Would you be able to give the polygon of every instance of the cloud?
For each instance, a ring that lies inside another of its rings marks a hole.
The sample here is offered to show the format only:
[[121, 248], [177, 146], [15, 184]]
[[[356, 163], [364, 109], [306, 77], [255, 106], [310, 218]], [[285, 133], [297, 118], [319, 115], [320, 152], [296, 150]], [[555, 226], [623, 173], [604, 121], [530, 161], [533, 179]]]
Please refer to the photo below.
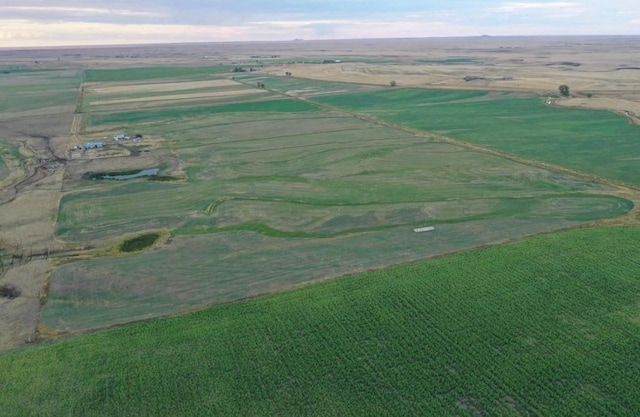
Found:
[[489, 9], [493, 11], [503, 13], [519, 13], [533, 11], [556, 11], [570, 9], [576, 10], [580, 8], [580, 4], [573, 2], [554, 2], [550, 3], [530, 2], [508, 2], [496, 7]]
[[0, 0], [0, 47], [129, 43], [242, 41], [261, 40], [364, 38], [500, 35], [587, 34], [640, 34], [636, 0], [616, 0], [605, 3], [601, 0], [515, 1], [503, 0], [430, 2], [422, 0], [394, 0], [393, 4], [385, 0], [251, 0], [239, 1], [215, 0], [78, 0]]
[[97, 15], [122, 16], [149, 17], [155, 17], [163, 15], [157, 12], [141, 11], [122, 9], [88, 8], [86, 7], [60, 7], [38, 6], [0, 6], [0, 12], [5, 16], [10, 13], [19, 13], [22, 15], [27, 15], [33, 13], [50, 16], [52, 14], [56, 15], [91, 16]]

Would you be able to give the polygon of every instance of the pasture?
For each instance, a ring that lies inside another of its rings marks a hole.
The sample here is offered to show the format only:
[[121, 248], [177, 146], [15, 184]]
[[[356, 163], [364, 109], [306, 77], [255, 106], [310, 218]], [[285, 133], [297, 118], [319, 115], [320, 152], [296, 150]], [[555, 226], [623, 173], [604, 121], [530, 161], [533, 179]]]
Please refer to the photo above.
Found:
[[6, 416], [86, 414], [113, 415], [367, 415], [542, 415], [567, 416], [638, 415], [640, 408], [636, 382], [640, 376], [638, 360], [640, 275], [639, 228], [598, 228], [573, 230], [531, 238], [506, 245], [475, 250], [453, 256], [356, 275], [295, 290], [218, 307], [178, 317], [151, 321], [0, 355], [1, 408]]
[[[168, 314], [364, 270], [405, 262], [622, 215], [633, 209], [633, 202], [610, 194], [614, 188], [455, 146], [337, 111], [323, 110], [309, 102], [279, 96], [250, 102], [143, 110], [123, 113], [89, 113], [88, 120], [94, 135], [118, 125], [122, 130], [142, 132], [157, 139], [152, 146], [170, 151], [179, 162], [160, 168], [160, 176], [169, 181], [154, 181], [150, 178], [119, 182], [95, 180], [66, 184], [58, 215], [56, 236], [66, 242], [99, 247], [113, 245], [126, 236], [151, 230], [167, 230], [173, 238], [151, 251], [123, 257], [98, 257], [60, 266], [53, 271], [42, 321], [47, 326], [72, 332]], [[483, 92], [441, 92], [433, 95], [433, 103], [483, 99]], [[180, 91], [174, 82], [165, 87], [139, 88], [137, 95], [151, 94], [157, 90]], [[282, 81], [282, 88], [312, 92], [289, 76]], [[335, 85], [313, 82], [313, 93], [336, 90]], [[417, 235], [412, 228], [436, 225], [436, 233]], [[198, 86], [206, 88], [228, 88], [226, 82]], [[181, 179], [171, 180], [175, 166], [180, 166]], [[393, 90], [400, 102], [406, 90]]]

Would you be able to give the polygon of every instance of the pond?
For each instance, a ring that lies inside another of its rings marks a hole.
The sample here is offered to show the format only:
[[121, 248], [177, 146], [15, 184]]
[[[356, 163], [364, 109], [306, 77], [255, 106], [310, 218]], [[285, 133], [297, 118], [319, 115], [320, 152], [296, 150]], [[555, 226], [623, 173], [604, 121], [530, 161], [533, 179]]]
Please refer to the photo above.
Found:
[[93, 179], [97, 179], [120, 180], [127, 180], [142, 177], [157, 176], [159, 172], [159, 168], [154, 168], [150, 169], [146, 169], [138, 171], [131, 172], [111, 173], [99, 174], [95, 174], [90, 177]]

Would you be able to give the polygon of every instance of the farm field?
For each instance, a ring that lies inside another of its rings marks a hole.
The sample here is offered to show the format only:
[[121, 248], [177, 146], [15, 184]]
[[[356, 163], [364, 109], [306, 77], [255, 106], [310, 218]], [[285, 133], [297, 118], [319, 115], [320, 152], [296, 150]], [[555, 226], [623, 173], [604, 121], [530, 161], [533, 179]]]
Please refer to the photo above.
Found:
[[138, 81], [161, 79], [166, 79], [187, 78], [191, 79], [198, 78], [208, 78], [213, 74], [227, 73], [233, 69], [229, 66], [220, 65], [216, 66], [190, 66], [186, 67], [176, 66], [119, 68], [107, 69], [91, 69], [84, 71], [84, 82], [115, 82]]
[[[142, 143], [151, 148], [170, 151], [172, 162], [157, 163], [162, 182], [147, 178], [128, 181], [78, 180], [81, 172], [65, 183], [56, 226], [56, 237], [70, 244], [114, 248], [124, 237], [150, 230], [169, 232], [171, 238], [147, 252], [122, 256], [101, 255], [57, 267], [51, 275], [47, 302], [43, 310], [43, 325], [55, 329], [73, 332], [169, 314], [373, 268], [410, 261], [622, 215], [634, 208], [632, 202], [615, 194], [615, 188], [474, 151], [334, 111], [322, 110], [309, 102], [278, 96], [261, 100], [213, 105], [152, 109], [121, 113], [97, 111], [85, 115], [92, 136], [119, 131], [143, 132], [153, 139]], [[308, 86], [287, 76], [281, 86], [311, 93], [336, 90], [336, 85], [314, 81]], [[181, 91], [174, 82], [147, 88], [133, 84], [139, 99], [158, 90]], [[436, 103], [456, 97], [478, 98], [482, 93], [452, 92], [436, 99]], [[420, 235], [412, 229], [434, 225], [437, 231]], [[216, 81], [200, 87], [226, 89], [229, 83]], [[260, 91], [254, 82], [241, 87]], [[94, 100], [93, 94], [85, 94], [84, 102]], [[111, 89], [103, 84], [97, 94]]]
[[640, 413], [636, 382], [640, 376], [638, 360], [640, 275], [639, 228], [602, 227], [561, 232], [438, 259], [360, 274], [291, 291], [222, 306], [174, 318], [146, 322], [63, 341], [10, 352], [0, 356], [0, 407], [6, 416], [49, 415], [208, 415], [473, 415], [633, 416]]
[[626, 119], [613, 113], [582, 109], [556, 108], [545, 106], [542, 98], [519, 93], [486, 93], [443, 90], [388, 89], [379, 91], [318, 97], [313, 99], [317, 102], [369, 114], [382, 119], [529, 158], [555, 164], [579, 171], [636, 185], [640, 184], [640, 173], [637, 162], [640, 157], [640, 129], [628, 123]]
[[5, 117], [18, 116], [20, 112], [41, 110], [40, 115], [42, 114], [42, 109], [51, 110], [65, 106], [75, 106], [76, 100], [76, 89], [80, 82], [81, 72], [76, 70], [19, 71], [14, 73], [7, 69], [7, 73], [0, 72], [0, 88], [2, 92], [0, 99], [0, 115]]
[[[639, 100], [637, 37], [574, 37], [512, 38], [491, 36], [478, 38], [229, 43], [0, 51], [0, 415], [239, 415], [640, 416], [637, 394], [640, 311], [638, 146]], [[558, 84], [570, 84], [572, 97], [558, 97]]]

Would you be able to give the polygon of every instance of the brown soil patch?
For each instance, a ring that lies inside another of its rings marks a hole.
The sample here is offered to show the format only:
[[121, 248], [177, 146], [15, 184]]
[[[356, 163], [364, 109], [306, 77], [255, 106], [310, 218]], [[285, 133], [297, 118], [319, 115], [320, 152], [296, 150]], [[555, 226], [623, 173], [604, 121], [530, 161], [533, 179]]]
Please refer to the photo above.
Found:
[[100, 105], [121, 104], [157, 101], [189, 100], [194, 100], [207, 98], [244, 96], [249, 95], [262, 94], [266, 93], [266, 91], [254, 89], [247, 89], [243, 90], [221, 91], [201, 93], [179, 94], [141, 97], [124, 99], [106, 100], [98, 100], [90, 102], [90, 105]]

